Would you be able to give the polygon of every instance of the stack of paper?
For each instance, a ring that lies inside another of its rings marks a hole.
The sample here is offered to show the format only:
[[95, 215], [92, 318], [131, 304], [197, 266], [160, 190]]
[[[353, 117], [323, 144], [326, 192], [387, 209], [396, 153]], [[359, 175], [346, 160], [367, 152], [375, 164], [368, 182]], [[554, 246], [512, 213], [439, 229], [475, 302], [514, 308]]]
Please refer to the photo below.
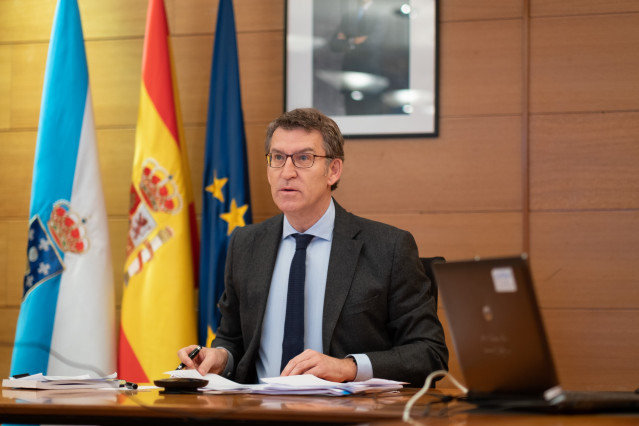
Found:
[[266, 378], [262, 380], [264, 384], [248, 385], [240, 384], [215, 374], [200, 375], [196, 370], [176, 370], [167, 372], [171, 377], [179, 377], [202, 378], [210, 382], [201, 390], [218, 393], [244, 393], [290, 395], [327, 395], [336, 396], [393, 391], [401, 389], [404, 383], [385, 379], [371, 379], [367, 381], [340, 383], [324, 380], [312, 375], [302, 375]]
[[90, 389], [113, 388], [119, 388], [119, 381], [114, 379], [115, 375], [103, 378], [92, 378], [88, 375], [74, 376], [46, 376], [41, 373], [17, 378], [3, 379], [2, 386], [10, 388], [31, 389]]

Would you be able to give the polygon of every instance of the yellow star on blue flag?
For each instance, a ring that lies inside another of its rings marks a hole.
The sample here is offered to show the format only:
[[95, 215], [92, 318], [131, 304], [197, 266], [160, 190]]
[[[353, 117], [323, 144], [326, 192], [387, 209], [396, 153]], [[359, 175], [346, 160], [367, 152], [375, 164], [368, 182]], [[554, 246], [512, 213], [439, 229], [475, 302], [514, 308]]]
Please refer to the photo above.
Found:
[[213, 183], [207, 186], [205, 190], [212, 193], [213, 197], [217, 199], [221, 202], [224, 202], [224, 195], [222, 191], [228, 180], [228, 178], [224, 178], [220, 179], [217, 178], [217, 173], [214, 171]]
[[228, 223], [228, 228], [227, 235], [231, 235], [231, 234], [236, 227], [242, 227], [246, 225], [243, 215], [244, 216], [248, 208], [248, 204], [238, 207], [235, 199], [233, 199], [231, 205], [231, 210], [227, 213], [220, 214], [220, 218]]

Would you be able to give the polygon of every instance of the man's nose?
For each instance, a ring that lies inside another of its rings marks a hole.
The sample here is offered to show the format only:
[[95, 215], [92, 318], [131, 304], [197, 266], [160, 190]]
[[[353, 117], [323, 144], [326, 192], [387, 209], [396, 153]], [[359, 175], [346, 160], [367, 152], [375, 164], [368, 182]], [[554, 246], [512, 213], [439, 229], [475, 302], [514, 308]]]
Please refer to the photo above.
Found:
[[292, 157], [287, 157], [283, 166], [282, 167], [282, 174], [287, 177], [293, 177], [296, 175], [297, 171], [295, 165], [294, 166]]

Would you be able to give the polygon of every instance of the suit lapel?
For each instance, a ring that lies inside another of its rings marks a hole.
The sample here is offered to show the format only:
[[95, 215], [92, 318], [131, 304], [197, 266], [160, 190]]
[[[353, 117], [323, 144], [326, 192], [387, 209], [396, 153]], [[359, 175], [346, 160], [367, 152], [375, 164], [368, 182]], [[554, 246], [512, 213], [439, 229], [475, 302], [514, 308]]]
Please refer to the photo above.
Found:
[[259, 346], [262, 326], [276, 258], [282, 233], [282, 226], [283, 216], [279, 215], [266, 226], [260, 232], [256, 234], [254, 239], [250, 246], [245, 249], [252, 251], [253, 255], [251, 264], [247, 266], [251, 268], [250, 278], [245, 289], [249, 301], [254, 310], [251, 314], [247, 316], [251, 322], [248, 328], [253, 331], [247, 348], [247, 352], [255, 351]]
[[328, 353], [333, 333], [352, 283], [362, 245], [361, 241], [355, 240], [355, 237], [360, 230], [352, 219], [352, 215], [335, 202], [335, 222], [327, 278], [324, 303], [322, 337], [324, 353]]

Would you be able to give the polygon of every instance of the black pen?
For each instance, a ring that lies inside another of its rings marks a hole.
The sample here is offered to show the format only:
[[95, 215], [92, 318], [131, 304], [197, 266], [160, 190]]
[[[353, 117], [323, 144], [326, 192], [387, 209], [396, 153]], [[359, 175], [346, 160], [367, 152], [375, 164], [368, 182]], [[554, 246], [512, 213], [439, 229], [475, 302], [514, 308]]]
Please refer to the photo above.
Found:
[[[198, 345], [194, 350], [189, 353], [188, 357], [191, 359], [192, 359], [199, 353], [202, 348], [202, 346]], [[187, 366], [183, 363], [180, 363], [176, 369], [177, 370], [181, 370], [185, 368]]]

